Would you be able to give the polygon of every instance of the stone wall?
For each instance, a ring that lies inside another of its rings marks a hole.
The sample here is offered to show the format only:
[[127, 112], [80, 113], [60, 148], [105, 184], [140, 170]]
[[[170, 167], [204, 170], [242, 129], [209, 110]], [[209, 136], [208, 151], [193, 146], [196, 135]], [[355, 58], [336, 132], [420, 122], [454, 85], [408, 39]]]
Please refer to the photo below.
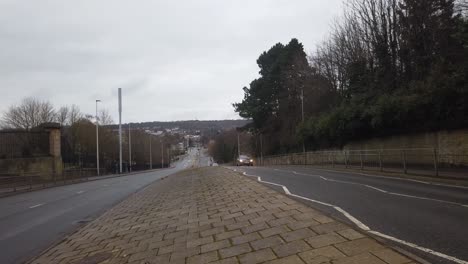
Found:
[[468, 129], [460, 129], [461, 130], [431, 132], [415, 134], [393, 136], [382, 138], [374, 138], [366, 140], [349, 143], [344, 148], [344, 150], [368, 150], [391, 149], [411, 149], [411, 156], [418, 160], [425, 159], [433, 160], [430, 153], [432, 149], [436, 149], [439, 161], [448, 164], [455, 166], [468, 166]]
[[[42, 155], [37, 157], [25, 156], [21, 157], [20, 153], [13, 153], [16, 155], [8, 155], [4, 158], [0, 157], [0, 175], [39, 176], [44, 179], [51, 179], [63, 173], [63, 164], [61, 156], [61, 136], [60, 125], [55, 123], [50, 123], [42, 125], [33, 132], [21, 131], [16, 132], [19, 135], [23, 136], [30, 134], [35, 136], [45, 134], [46, 139], [41, 139], [40, 144], [47, 143], [46, 149], [42, 151]], [[15, 131], [11, 131], [3, 134], [10, 136], [13, 140], [8, 141], [8, 148], [3, 148], [9, 151], [18, 149], [15, 144], [19, 145], [23, 143], [15, 137]], [[35, 152], [40, 154], [41, 152]], [[8, 156], [13, 156], [9, 158]]]
[[9, 176], [37, 176], [44, 180], [48, 180], [52, 179], [56, 176], [61, 175], [62, 171], [62, 165], [61, 161], [53, 157], [39, 157], [35, 158], [8, 159], [0, 159], [0, 166], [2, 175]]
[[374, 138], [350, 143], [346, 145], [340, 150], [332, 150], [309, 152], [305, 155], [302, 153], [265, 157], [264, 162], [265, 165], [324, 164], [331, 164], [367, 166], [378, 167], [387, 166], [398, 167], [411, 166], [419, 168], [433, 168], [438, 167], [453, 168], [457, 167], [468, 168], [468, 129], [460, 129], [462, 130], [443, 131], [415, 134], [402, 135], [380, 138]]

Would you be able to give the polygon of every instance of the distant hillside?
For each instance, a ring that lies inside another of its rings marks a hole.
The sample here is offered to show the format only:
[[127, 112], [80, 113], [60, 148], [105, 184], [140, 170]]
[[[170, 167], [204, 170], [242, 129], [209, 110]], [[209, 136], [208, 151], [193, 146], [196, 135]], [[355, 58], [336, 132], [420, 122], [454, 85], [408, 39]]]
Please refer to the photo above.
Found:
[[[178, 128], [178, 130], [183, 131], [187, 133], [195, 133], [198, 131], [203, 134], [211, 134], [216, 131], [221, 131], [231, 129], [238, 127], [242, 127], [246, 125], [252, 121], [250, 120], [209, 120], [205, 121], [193, 120], [186, 121], [176, 121], [162, 122], [156, 121], [150, 122], [134, 123], [130, 123], [131, 127], [136, 128], [147, 129], [155, 131], [159, 130], [174, 129]], [[112, 125], [111, 128], [117, 128], [117, 125]], [[124, 125], [127, 126], [127, 124]]]

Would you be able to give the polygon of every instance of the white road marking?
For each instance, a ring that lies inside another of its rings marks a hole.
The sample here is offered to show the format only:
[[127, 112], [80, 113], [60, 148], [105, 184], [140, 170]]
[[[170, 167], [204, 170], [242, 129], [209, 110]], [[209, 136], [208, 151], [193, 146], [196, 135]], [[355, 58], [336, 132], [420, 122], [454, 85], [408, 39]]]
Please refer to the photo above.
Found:
[[468, 264], [468, 262], [436, 251], [426, 248], [417, 245], [410, 242], [404, 241], [394, 237], [383, 234], [379, 232], [370, 230], [368, 232], [380, 237], [385, 238], [392, 241], [400, 243], [409, 247], [411, 247], [430, 254], [452, 261], [456, 263], [463, 264]]
[[[443, 200], [425, 197], [416, 196], [404, 194], [393, 192], [388, 191], [369, 185], [352, 182], [339, 180], [336, 180], [324, 177], [324, 176], [312, 174], [298, 173], [294, 171], [282, 170], [283, 171], [288, 172], [292, 172], [299, 175], [310, 176], [319, 177], [323, 180], [333, 182], [341, 183], [345, 184], [356, 185], [366, 187], [383, 193], [391, 195], [404, 197], [416, 199], [432, 201], [442, 203], [465, 207], [468, 207], [468, 205], [467, 205], [460, 203]], [[383, 178], [387, 178], [389, 177], [385, 177]]]
[[354, 172], [350, 172], [334, 170], [326, 169], [315, 168], [313, 169], [331, 172], [338, 172], [359, 175], [367, 176], [372, 177], [383, 178], [393, 180], [397, 180], [408, 181], [425, 184], [428, 185], [433, 185], [447, 187], [464, 189], [468, 189], [468, 186], [462, 186], [439, 183], [436, 183], [419, 180], [405, 178], [399, 177], [384, 176], [380, 175], [371, 174]]
[[76, 194], [81, 194], [85, 192], [83, 191], [80, 191], [76, 192]]
[[41, 203], [39, 204], [37, 204], [29, 207], [30, 209], [42, 206], [43, 205], [45, 204]]
[[274, 185], [284, 187], [282, 188], [288, 190], [288, 195], [309, 201], [323, 205], [333, 208], [342, 214], [362, 230], [366, 232], [370, 233], [407, 246], [441, 258], [449, 260], [459, 264], [468, 264], [468, 262], [430, 249], [417, 245], [413, 243], [409, 242], [387, 235], [371, 229], [356, 218], [341, 208], [337, 206], [319, 201], [315, 200], [305, 197], [290, 193], [286, 186], [280, 184], [263, 181], [260, 176], [247, 174], [245, 171], [244, 175], [257, 178], [258, 181], [261, 182]]

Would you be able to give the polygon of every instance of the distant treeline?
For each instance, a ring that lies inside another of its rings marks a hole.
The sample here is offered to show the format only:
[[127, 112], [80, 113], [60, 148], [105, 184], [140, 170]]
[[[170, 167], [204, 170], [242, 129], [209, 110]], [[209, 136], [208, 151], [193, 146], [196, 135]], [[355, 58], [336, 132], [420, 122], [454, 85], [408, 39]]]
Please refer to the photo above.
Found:
[[[131, 127], [136, 128], [144, 128], [167, 129], [172, 129], [177, 127], [181, 130], [191, 131], [192, 132], [199, 131], [203, 132], [214, 131], [221, 131], [244, 126], [252, 121], [246, 120], [206, 120], [208, 121], [200, 120], [189, 120], [187, 121], [178, 121], [160, 122], [156, 121], [152, 122], [130, 123]], [[118, 128], [118, 125], [112, 125], [108, 128]]]
[[[381, 136], [404, 133], [468, 127], [468, 22], [466, 13], [467, 1], [441, 0], [347, 0], [344, 15], [334, 26], [328, 39], [311, 54], [306, 54], [301, 43], [295, 38], [286, 45], [279, 43], [260, 55], [257, 61], [260, 71], [260, 77], [252, 81], [248, 87], [244, 87], [245, 96], [242, 102], [233, 105], [241, 117], [253, 119], [252, 133], [263, 135], [265, 154], [301, 151], [303, 143], [309, 149], [340, 147], [349, 141], [373, 136]], [[302, 117], [301, 93], [303, 97], [304, 121]]]

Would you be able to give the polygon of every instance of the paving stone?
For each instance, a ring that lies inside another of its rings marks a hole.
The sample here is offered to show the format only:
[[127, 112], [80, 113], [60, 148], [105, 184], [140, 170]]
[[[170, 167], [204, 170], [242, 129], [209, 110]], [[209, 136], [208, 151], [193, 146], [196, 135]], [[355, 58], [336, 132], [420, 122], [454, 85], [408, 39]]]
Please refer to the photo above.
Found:
[[288, 232], [289, 230], [284, 226], [276, 226], [278, 227], [274, 227], [267, 229], [259, 231], [260, 235], [265, 238], [271, 236]]
[[252, 233], [244, 235], [243, 235], [236, 237], [231, 238], [232, 243], [235, 245], [237, 245], [245, 243], [252, 241], [261, 239], [260, 235], [257, 233]]
[[247, 243], [239, 245], [238, 245], [227, 248], [226, 248], [219, 250], [219, 254], [220, 254], [222, 258], [227, 258], [240, 255], [249, 252], [253, 251], [252, 250], [249, 244]]
[[239, 222], [232, 224], [226, 226], [226, 228], [229, 232], [230, 231], [243, 228], [246, 227], [251, 226], [251, 223], [250, 222], [246, 220], [246, 221]]
[[345, 242], [346, 240], [342, 237], [335, 233], [327, 233], [329, 234], [320, 235], [306, 239], [307, 243], [308, 243], [314, 248], [318, 248], [331, 245], [338, 243]]
[[366, 237], [364, 235], [352, 229], [344, 229], [346, 230], [337, 231], [337, 233], [349, 240], [353, 240], [362, 238]]
[[308, 220], [296, 221], [292, 223], [287, 224], [288, 227], [292, 230], [296, 230], [313, 226], [319, 225], [320, 223], [314, 220], [310, 219]]
[[352, 257], [340, 259], [333, 263], [336, 264], [386, 264], [385, 262], [372, 255], [369, 253], [363, 253]]
[[224, 248], [228, 247], [231, 245], [229, 241], [227, 240], [223, 240], [221, 241], [217, 241], [209, 244], [203, 245], [201, 247], [201, 251], [202, 253], [207, 252]]
[[311, 248], [307, 243], [302, 240], [299, 240], [285, 244], [272, 247], [274, 251], [279, 257], [283, 257], [299, 253], [305, 251], [306, 251]]
[[224, 227], [216, 227], [214, 228], [213, 228], [200, 232], [200, 235], [203, 237], [219, 234], [224, 232], [225, 231]]
[[237, 264], [239, 263], [237, 258], [236, 257], [232, 257], [230, 258], [224, 259], [213, 262], [210, 262], [210, 264]]
[[260, 231], [261, 230], [268, 229], [269, 227], [265, 222], [261, 222], [261, 223], [256, 224], [244, 227], [241, 230], [242, 233], [247, 234], [254, 232]]
[[233, 230], [235, 231], [231, 231], [225, 232], [215, 235], [215, 237], [217, 241], [226, 239], [239, 236], [243, 234], [238, 230]]
[[198, 246], [214, 242], [214, 240], [212, 236], [207, 236], [209, 237], [205, 237], [197, 239], [187, 241], [187, 248], [195, 247]]
[[308, 238], [315, 236], [316, 236], [316, 233], [307, 228], [302, 228], [304, 229], [301, 229], [285, 233], [281, 234], [281, 236], [285, 241], [289, 242], [301, 239]]
[[204, 264], [206, 263], [215, 261], [219, 259], [218, 255], [216, 251], [213, 251], [209, 252], [193, 256], [188, 258], [187, 260], [187, 264]]
[[156, 182], [136, 193], [56, 245], [31, 262], [39, 264], [79, 263], [86, 260], [87, 255], [106, 258], [105, 263], [119, 264], [210, 263], [225, 264], [248, 263], [305, 263], [309, 264], [324, 263], [340, 263], [409, 264], [414, 262], [394, 251], [382, 245], [342, 223], [336, 221], [316, 210], [308, 207], [246, 177], [220, 167], [186, 170]]
[[342, 230], [349, 229], [349, 227], [341, 223], [337, 222], [331, 222], [329, 223], [321, 224], [316, 226], [312, 226], [311, 229], [318, 234], [323, 234], [340, 231]]
[[249, 253], [239, 256], [240, 263], [245, 264], [250, 264], [261, 263], [270, 260], [276, 259], [275, 255], [271, 249], [263, 249], [261, 250]]
[[279, 259], [266, 262], [268, 264], [303, 264], [304, 262], [296, 255], [291, 255], [293, 256], [284, 257], [286, 258], [281, 258]]
[[250, 242], [251, 246], [256, 250], [262, 249], [264, 248], [268, 248], [279, 245], [285, 244], [285, 243], [281, 238], [280, 236], [276, 235], [270, 237], [254, 241]]
[[410, 259], [390, 249], [382, 249], [384, 250], [372, 251], [371, 252], [371, 253], [379, 258], [389, 264], [402, 264], [410, 262]]
[[338, 249], [346, 254], [346, 255], [351, 256], [358, 255], [358, 254], [370, 251], [382, 249], [383, 247], [382, 245], [371, 239], [367, 238], [363, 238], [361, 239], [355, 240], [342, 243], [334, 245], [338, 248]]
[[320, 263], [333, 260], [339, 259], [347, 256], [344, 255], [344, 254], [335, 248], [331, 246], [311, 250], [299, 253], [298, 255], [307, 263]]

